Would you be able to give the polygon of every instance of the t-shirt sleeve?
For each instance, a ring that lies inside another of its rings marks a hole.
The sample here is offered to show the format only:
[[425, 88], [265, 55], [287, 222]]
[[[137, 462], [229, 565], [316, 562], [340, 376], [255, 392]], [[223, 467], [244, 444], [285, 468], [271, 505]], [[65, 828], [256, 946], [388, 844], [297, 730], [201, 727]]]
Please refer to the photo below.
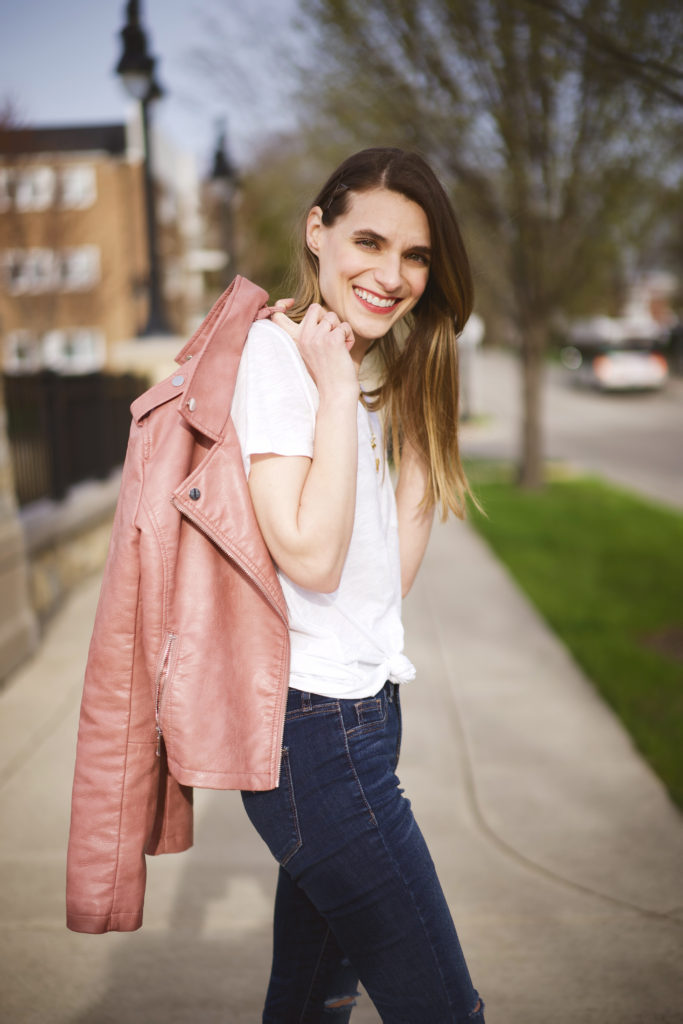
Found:
[[293, 340], [283, 329], [266, 319], [252, 324], [242, 355], [236, 381], [231, 413], [242, 451], [245, 473], [249, 474], [251, 455], [270, 452], [281, 455], [299, 455], [312, 457], [318, 400], [317, 391]]

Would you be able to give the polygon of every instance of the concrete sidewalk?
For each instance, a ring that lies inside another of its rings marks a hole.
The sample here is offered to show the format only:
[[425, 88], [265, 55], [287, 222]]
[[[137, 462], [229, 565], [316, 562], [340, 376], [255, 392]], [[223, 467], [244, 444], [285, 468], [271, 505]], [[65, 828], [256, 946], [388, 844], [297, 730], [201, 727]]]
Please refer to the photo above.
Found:
[[[486, 1002], [488, 1024], [681, 1024], [683, 1015], [683, 820], [609, 711], [470, 526], [454, 523], [435, 529], [422, 573], [406, 605], [407, 650], [418, 666], [418, 679], [403, 690], [405, 737], [400, 773], [439, 868], [476, 984]], [[51, 625], [41, 650], [0, 696], [0, 900], [0, 1019], [10, 1024], [257, 1024], [269, 966], [271, 905], [276, 868], [246, 819], [237, 793], [197, 792], [196, 846], [189, 853], [150, 860], [145, 925], [139, 933], [84, 937], [64, 930], [64, 861], [81, 679], [98, 590], [95, 580], [82, 587]], [[365, 997], [353, 1016], [356, 1024], [375, 1024], [379, 1019]]]

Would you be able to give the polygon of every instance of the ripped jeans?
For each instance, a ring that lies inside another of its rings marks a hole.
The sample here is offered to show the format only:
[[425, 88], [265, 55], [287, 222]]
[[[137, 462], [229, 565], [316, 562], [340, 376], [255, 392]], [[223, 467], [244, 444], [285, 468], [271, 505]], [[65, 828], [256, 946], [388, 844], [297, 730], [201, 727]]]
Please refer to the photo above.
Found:
[[397, 686], [389, 682], [376, 697], [359, 701], [331, 699], [290, 689], [285, 725], [280, 787], [266, 792], [243, 792], [243, 802], [250, 819], [280, 865], [275, 911], [273, 964], [262, 1024], [343, 1024], [349, 1020], [359, 978], [385, 1024], [484, 1024], [483, 1005], [472, 985], [456, 931], [430, 855], [395, 773], [400, 746], [401, 718]]

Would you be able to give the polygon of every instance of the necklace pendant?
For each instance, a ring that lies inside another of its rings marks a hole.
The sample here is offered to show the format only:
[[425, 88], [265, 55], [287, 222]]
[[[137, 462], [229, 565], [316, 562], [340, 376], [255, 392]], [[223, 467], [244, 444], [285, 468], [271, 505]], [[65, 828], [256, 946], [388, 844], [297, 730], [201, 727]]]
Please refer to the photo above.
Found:
[[[370, 445], [374, 453], [377, 447], [377, 442], [374, 433], [371, 433], [370, 438]], [[379, 473], [380, 467], [380, 458], [375, 453], [375, 464], [376, 472]]]

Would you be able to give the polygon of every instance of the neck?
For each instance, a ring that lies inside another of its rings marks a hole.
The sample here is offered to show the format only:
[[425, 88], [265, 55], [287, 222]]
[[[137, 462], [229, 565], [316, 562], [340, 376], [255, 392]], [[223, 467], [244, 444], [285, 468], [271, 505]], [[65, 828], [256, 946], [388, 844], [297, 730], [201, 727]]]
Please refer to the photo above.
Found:
[[357, 373], [359, 372], [363, 360], [372, 343], [372, 341], [368, 339], [356, 339], [350, 353], [352, 360], [356, 366]]

